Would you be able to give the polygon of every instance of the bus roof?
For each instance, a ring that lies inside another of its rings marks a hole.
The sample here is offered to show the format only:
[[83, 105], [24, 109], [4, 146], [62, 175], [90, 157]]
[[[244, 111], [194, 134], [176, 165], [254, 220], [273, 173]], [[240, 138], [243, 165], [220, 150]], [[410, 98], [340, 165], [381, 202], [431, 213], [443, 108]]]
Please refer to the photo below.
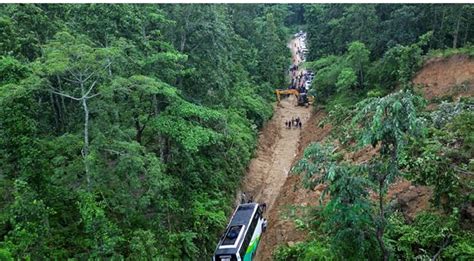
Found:
[[246, 204], [241, 204], [236, 208], [223, 236], [221, 238], [218, 245], [216, 250], [215, 255], [228, 254], [233, 254], [237, 252], [242, 244], [244, 237], [247, 232], [250, 223], [258, 208], [258, 203], [248, 203]]
[[248, 203], [246, 204], [240, 204], [234, 214], [229, 224], [229, 226], [238, 225], [248, 225], [258, 205], [257, 203]]

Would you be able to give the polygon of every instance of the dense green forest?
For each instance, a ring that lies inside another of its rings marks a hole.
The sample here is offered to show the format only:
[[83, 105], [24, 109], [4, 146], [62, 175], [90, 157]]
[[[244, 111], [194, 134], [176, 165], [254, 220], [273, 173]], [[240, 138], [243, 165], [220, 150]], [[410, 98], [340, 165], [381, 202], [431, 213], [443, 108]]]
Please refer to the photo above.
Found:
[[41, 260], [46, 259], [126, 257], [139, 260], [156, 258], [177, 259], [210, 257], [217, 239], [225, 226], [238, 185], [255, 148], [257, 131], [272, 115], [272, 89], [285, 83], [284, 73], [290, 62], [290, 51], [285, 47], [290, 34], [284, 25], [288, 10], [286, 6], [246, 5], [135, 5], [129, 4], [24, 5], [0, 5], [0, 224], [0, 259], [8, 258]]
[[[210, 258], [229, 215], [242, 177], [256, 147], [258, 130], [272, 117], [273, 89], [287, 87], [286, 73], [291, 60], [287, 42], [298, 29], [308, 32], [309, 58], [303, 66], [316, 72], [311, 91], [316, 97], [316, 108], [328, 112], [326, 123], [333, 123], [332, 139], [325, 143], [311, 145], [293, 172], [304, 174], [306, 187], [311, 188], [320, 183], [327, 184], [328, 203], [316, 208], [299, 224], [309, 235], [308, 241], [276, 250], [274, 258], [279, 260], [416, 259], [436, 258], [468, 260], [474, 258], [473, 219], [466, 214], [466, 208], [473, 205], [474, 101], [468, 97], [455, 102], [448, 97], [433, 111], [425, 111], [427, 101], [419, 96], [411, 80], [426, 58], [457, 53], [474, 57], [474, 5], [394, 4], [347, 5], [338, 4], [296, 5], [245, 4], [241, 5], [45, 4], [2, 4], [0, 11], [0, 259], [60, 259], [204, 260]], [[407, 219], [386, 197], [388, 186], [401, 177], [433, 188], [432, 211], [420, 213], [414, 220]], [[374, 146], [377, 152], [372, 160], [359, 164], [346, 161], [343, 154], [365, 146]]]
[[[455, 54], [474, 58], [473, 5], [306, 5], [303, 10], [305, 20], [300, 26], [308, 32], [309, 58], [305, 66], [316, 72], [312, 90], [316, 97], [318, 108], [326, 111], [329, 115], [320, 125], [333, 124], [331, 135], [325, 142], [311, 144], [305, 151], [304, 156], [292, 171], [303, 176], [303, 185], [310, 190], [323, 183], [325, 185], [319, 206], [311, 209], [296, 219], [296, 225], [309, 234], [309, 240], [288, 246], [282, 246], [273, 254], [276, 260], [470, 260], [474, 257], [474, 233], [472, 209], [474, 202], [474, 101], [471, 96], [457, 99], [449, 95], [428, 101], [421, 97], [418, 87], [411, 83], [412, 78], [426, 60], [433, 57], [448, 57]], [[415, 185], [429, 186], [433, 191], [430, 208], [410, 217], [403, 211], [404, 203], [388, 197], [389, 186], [401, 179], [409, 180]], [[363, 150], [371, 151], [374, 155], [363, 161], [353, 161], [346, 155]], [[472, 88], [471, 83], [464, 83], [456, 88]], [[431, 103], [435, 109], [426, 110], [427, 103]]]

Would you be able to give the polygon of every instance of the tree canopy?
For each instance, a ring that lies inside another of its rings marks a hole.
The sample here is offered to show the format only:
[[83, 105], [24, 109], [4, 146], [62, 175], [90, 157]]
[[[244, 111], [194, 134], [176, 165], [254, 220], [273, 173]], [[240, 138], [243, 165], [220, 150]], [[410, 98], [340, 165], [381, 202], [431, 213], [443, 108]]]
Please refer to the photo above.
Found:
[[236, 189], [255, 148], [257, 132], [272, 115], [272, 90], [285, 84], [284, 72], [289, 61], [290, 52], [286, 47], [286, 9], [275, 6], [257, 5], [186, 5], [84, 4], [74, 5], [38, 4], [12, 5], [0, 5], [0, 166], [0, 211], [0, 259], [130, 258], [135, 259], [206, 259], [212, 253], [216, 239], [223, 228]]

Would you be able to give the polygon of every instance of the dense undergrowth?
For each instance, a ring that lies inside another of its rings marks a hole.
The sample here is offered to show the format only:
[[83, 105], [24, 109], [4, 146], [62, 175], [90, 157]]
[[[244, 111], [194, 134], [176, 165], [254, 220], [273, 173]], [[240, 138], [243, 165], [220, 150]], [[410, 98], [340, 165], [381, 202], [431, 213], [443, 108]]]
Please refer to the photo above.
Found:
[[224, 229], [237, 187], [255, 148], [257, 132], [272, 115], [273, 89], [285, 85], [284, 72], [290, 61], [290, 53], [286, 46], [289, 33], [284, 24], [288, 11], [287, 6], [263, 5], [110, 5], [96, 4], [56, 5], [4, 5], [0, 8], [0, 259], [60, 260], [69, 258], [86, 259], [130, 258], [134, 260], [201, 259], [210, 258], [220, 233]]
[[[474, 203], [473, 154], [474, 100], [470, 97], [455, 100], [451, 97], [429, 101], [438, 104], [435, 110], [426, 111], [426, 102], [412, 85], [411, 79], [425, 61], [431, 58], [458, 55], [472, 56], [472, 35], [469, 21], [471, 6], [453, 5], [315, 5], [305, 8], [306, 25], [309, 35], [311, 58], [305, 65], [316, 72], [312, 90], [318, 100], [317, 105], [329, 112], [322, 124], [332, 123], [333, 129], [331, 135], [325, 142], [311, 144], [305, 151], [303, 159], [296, 165], [293, 171], [303, 176], [303, 184], [310, 189], [321, 183], [326, 184], [321, 199], [328, 195], [327, 201], [298, 219], [295, 225], [309, 233], [309, 240], [288, 246], [280, 246], [274, 253], [275, 260], [359, 260], [363, 259], [406, 260], [444, 259], [449, 260], [469, 260], [474, 258], [474, 235], [472, 207]], [[431, 206], [411, 217], [406, 212], [403, 203], [387, 196], [389, 186], [402, 179], [407, 179], [415, 185], [423, 185], [432, 188]], [[370, 148], [375, 155], [359, 162], [344, 156], [355, 151]], [[463, 43], [459, 42], [461, 25], [467, 31], [462, 35]]]

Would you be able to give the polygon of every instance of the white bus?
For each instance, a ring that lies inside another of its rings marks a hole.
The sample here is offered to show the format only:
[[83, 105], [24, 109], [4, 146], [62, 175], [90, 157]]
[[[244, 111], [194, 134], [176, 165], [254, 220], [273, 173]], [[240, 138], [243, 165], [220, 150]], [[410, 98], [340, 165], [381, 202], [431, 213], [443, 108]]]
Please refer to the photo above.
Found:
[[241, 204], [236, 208], [228, 225], [224, 233], [220, 239], [213, 257], [213, 261], [250, 261], [254, 256], [261, 237], [263, 220], [261, 207], [256, 203], [250, 203], [246, 204]]

